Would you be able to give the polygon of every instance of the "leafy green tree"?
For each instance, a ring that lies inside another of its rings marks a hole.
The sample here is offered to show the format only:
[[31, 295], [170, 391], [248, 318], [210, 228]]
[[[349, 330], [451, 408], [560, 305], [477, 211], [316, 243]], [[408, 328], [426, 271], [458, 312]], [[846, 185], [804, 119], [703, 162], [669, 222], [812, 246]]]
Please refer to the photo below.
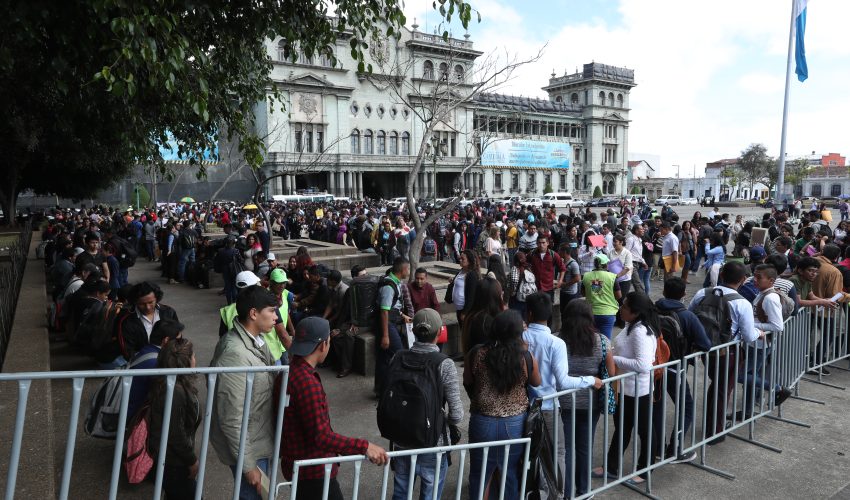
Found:
[[591, 197], [596, 198], [601, 198], [602, 196], [602, 191], [601, 189], [598, 185], [594, 187], [593, 196]]
[[799, 158], [789, 163], [786, 163], [785, 182], [792, 186], [792, 192], [796, 192], [795, 187], [802, 184], [803, 180], [810, 175], [812, 169], [806, 158]]
[[640, 194], [640, 190], [638, 186], [633, 186], [631, 190], [631, 194], [637, 195]]
[[[71, 197], [87, 197], [123, 177], [135, 162], [167, 170], [159, 152], [173, 134], [179, 154], [195, 163], [224, 136], [237, 141], [248, 163], [255, 167], [263, 163], [263, 144], [254, 131], [254, 110], [257, 105], [283, 108], [270, 73], [274, 65], [265, 40], [274, 39], [284, 57], [294, 61], [302, 53], [309, 57], [320, 54], [335, 62], [334, 50], [339, 39], [346, 40], [360, 72], [371, 70], [365, 56], [371, 40], [394, 35], [406, 21], [401, 0], [282, 0], [274, 2], [234, 2], [222, 0], [128, 2], [124, 0], [103, 0], [54, 2], [36, 1], [11, 3], [0, 18], [0, 109], [4, 118], [0, 124], [0, 141], [7, 163], [0, 178], [0, 202], [7, 214], [15, 211], [17, 195], [25, 189]], [[465, 29], [472, 18], [473, 8], [463, 0], [437, 0], [433, 6], [446, 21], [457, 19]]]
[[744, 181], [749, 182], [751, 192], [755, 183], [760, 182], [765, 184], [770, 188], [776, 184], [777, 172], [776, 160], [768, 155], [766, 147], [762, 144], [752, 144], [741, 152], [738, 165], [740, 178], [742, 182]]
[[551, 183], [546, 183], [544, 187], [544, 189], [543, 193], [546, 194], [551, 193], [553, 192], [553, 188]]

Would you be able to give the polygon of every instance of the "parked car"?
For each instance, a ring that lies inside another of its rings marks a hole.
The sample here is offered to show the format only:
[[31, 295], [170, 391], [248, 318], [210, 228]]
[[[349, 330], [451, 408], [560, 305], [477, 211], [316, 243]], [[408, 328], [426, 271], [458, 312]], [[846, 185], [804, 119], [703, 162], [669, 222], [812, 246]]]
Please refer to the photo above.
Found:
[[683, 198], [679, 201], [681, 205], [696, 205], [699, 203], [697, 198]]
[[549, 193], [542, 196], [542, 207], [547, 208], [551, 207], [558, 208], [566, 208], [581, 207], [585, 206], [584, 201], [574, 198], [570, 192], [556, 192], [554, 193]]
[[660, 197], [655, 200], [654, 205], [659, 206], [663, 206], [665, 203], [672, 206], [681, 204], [681, 199], [679, 195], [665, 195]]
[[524, 198], [520, 200], [520, 204], [524, 206], [530, 206], [534, 208], [543, 208], [543, 203], [541, 198]]
[[593, 198], [587, 202], [586, 206], [591, 207], [608, 207], [617, 206], [619, 200], [617, 198], [605, 197], [603, 198]]

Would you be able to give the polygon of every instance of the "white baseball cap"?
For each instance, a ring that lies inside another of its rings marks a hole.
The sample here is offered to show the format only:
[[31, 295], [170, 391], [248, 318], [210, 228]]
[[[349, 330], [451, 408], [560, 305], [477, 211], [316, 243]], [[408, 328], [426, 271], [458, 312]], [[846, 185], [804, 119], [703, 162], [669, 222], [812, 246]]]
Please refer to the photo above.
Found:
[[251, 271], [243, 271], [238, 273], [235, 280], [236, 287], [239, 289], [243, 289], [260, 283], [260, 279]]

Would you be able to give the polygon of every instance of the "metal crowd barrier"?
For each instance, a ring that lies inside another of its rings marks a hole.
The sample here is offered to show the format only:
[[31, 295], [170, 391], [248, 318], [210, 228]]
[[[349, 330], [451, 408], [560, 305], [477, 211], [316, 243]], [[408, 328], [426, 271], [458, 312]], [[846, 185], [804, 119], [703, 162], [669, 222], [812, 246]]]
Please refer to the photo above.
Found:
[[[436, 483], [441, 473], [440, 469], [443, 455], [452, 452], [459, 452], [460, 458], [457, 468], [458, 474], [454, 496], [456, 500], [462, 499], [463, 474], [465, 467], [467, 450], [482, 450], [483, 455], [482, 464], [481, 486], [483, 486], [488, 454], [491, 448], [504, 448], [504, 456], [501, 470], [506, 470], [508, 462], [510, 446], [523, 446], [524, 450], [520, 479], [520, 492], [525, 490], [530, 457], [531, 438], [520, 438], [508, 440], [474, 443], [418, 449], [391, 451], [386, 454], [391, 458], [410, 457], [411, 463], [407, 494], [408, 500], [413, 499], [416, 463], [418, 457], [425, 455], [436, 455], [435, 480], [432, 496], [432, 500], [440, 498]], [[362, 463], [368, 459], [363, 455], [353, 455], [351, 456], [304, 460], [294, 462], [292, 481], [279, 483], [275, 487], [276, 494], [283, 486], [290, 486], [290, 499], [295, 500], [297, 495], [299, 470], [304, 467], [315, 466], [324, 466], [323, 498], [327, 498], [332, 468], [333, 464], [354, 463], [355, 472], [351, 500], [357, 500], [360, 494], [359, 487]], [[379, 497], [370, 494], [369, 498], [385, 499], [390, 488], [390, 462], [383, 466]], [[503, 500], [505, 496], [506, 474], [501, 474], [498, 499]], [[480, 487], [478, 500], [483, 500], [484, 488]]]
[[18, 297], [27, 261], [28, 250], [30, 245], [32, 230], [32, 221], [27, 221], [20, 233], [16, 235], [18, 239], [4, 248], [0, 249], [0, 256], [5, 256], [9, 262], [9, 266], [0, 266], [0, 369], [2, 369], [3, 362], [10, 339]]
[[[632, 399], [634, 419], [629, 467], [621, 458], [619, 470], [610, 470], [606, 451], [609, 446], [622, 457], [625, 450], [621, 434], [615, 443], [610, 439], [611, 422], [623, 428], [624, 412], [619, 410], [608, 418], [606, 399], [602, 413], [601, 453], [599, 437], [588, 442], [586, 451], [587, 463], [583, 464], [588, 486], [597, 483], [581, 494], [575, 491], [577, 465], [574, 460], [568, 463], [562, 456], [576, 457], [576, 428], [565, 429], [563, 436], [559, 429], [558, 413], [570, 415], [569, 421], [576, 422], [576, 396], [585, 391], [591, 399], [597, 398], [593, 388], [562, 391], [546, 396], [544, 400], [560, 400], [560, 407], [551, 410], [554, 425], [551, 429], [554, 459], [563, 472], [565, 481], [564, 498], [587, 498], [616, 486], [625, 486], [652, 499], [652, 471], [675, 461], [678, 456], [697, 452], [697, 460], [688, 464], [731, 480], [736, 476], [707, 464], [707, 448], [728, 436], [779, 453], [781, 449], [755, 439], [756, 422], [763, 417], [805, 427], [809, 424], [782, 417], [782, 408], [775, 405], [776, 389], [790, 388], [794, 399], [823, 404], [799, 395], [799, 380], [822, 382], [804, 377], [808, 370], [821, 370], [825, 366], [850, 357], [848, 350], [848, 322], [847, 306], [836, 309], [816, 312], [805, 307], [786, 321], [782, 332], [766, 334], [764, 339], [755, 343], [745, 343], [735, 340], [714, 347], [709, 351], [690, 354], [681, 360], [653, 366], [648, 375], [654, 380], [659, 369], [667, 373], [649, 387], [649, 410], [645, 418], [651, 422], [646, 432], [652, 458], [643, 468], [638, 465], [638, 430], [642, 424], [637, 399]], [[618, 384], [633, 384], [639, 375], [631, 371], [603, 380], [603, 391]], [[686, 390], [692, 395], [693, 422], [685, 429], [685, 412]], [[812, 332], [815, 326], [825, 333], [820, 355], [813, 349], [817, 338]], [[617, 405], [622, 410], [625, 399], [622, 391], [617, 392]], [[559, 440], [567, 440], [572, 445], [567, 449], [559, 450]], [[591, 474], [593, 464], [602, 465], [602, 474]], [[635, 485], [631, 480], [639, 475], [646, 481]], [[662, 415], [652, 424], [654, 412]], [[592, 416], [586, 412], [589, 424]], [[668, 445], [674, 452], [668, 454]]]
[[[27, 411], [29, 391], [33, 381], [71, 380], [73, 392], [59, 496], [61, 500], [68, 499], [83, 390], [86, 382], [91, 379], [99, 386], [103, 378], [121, 377], [122, 390], [118, 425], [113, 455], [108, 498], [113, 500], [117, 497], [128, 417], [127, 412], [132, 381], [134, 377], [166, 376], [166, 393], [159, 450], [166, 450], [170, 424], [173, 396], [177, 375], [204, 375], [207, 383], [207, 396], [204, 408], [203, 426], [195, 500], [202, 498], [209, 443], [210, 429], [217, 378], [220, 374], [246, 374], [245, 393], [237, 466], [237, 470], [241, 470], [245, 451], [254, 379], [257, 373], [275, 372], [282, 373], [281, 394], [286, 395], [289, 366], [269, 366], [265, 367], [219, 367], [176, 369], [102, 370], [98, 371], [44, 372], [0, 374], [0, 383], [15, 382], [18, 386], [18, 399], [5, 496], [6, 500], [14, 498]], [[280, 397], [277, 408], [274, 437], [274, 450], [280, 450], [284, 409], [287, 397]], [[165, 457], [165, 453], [159, 453], [155, 463], [156, 471], [153, 498], [157, 500], [161, 497]], [[275, 484], [279, 467], [278, 453], [273, 453], [269, 475], [271, 484]], [[238, 500], [242, 474], [236, 476], [232, 499]]]

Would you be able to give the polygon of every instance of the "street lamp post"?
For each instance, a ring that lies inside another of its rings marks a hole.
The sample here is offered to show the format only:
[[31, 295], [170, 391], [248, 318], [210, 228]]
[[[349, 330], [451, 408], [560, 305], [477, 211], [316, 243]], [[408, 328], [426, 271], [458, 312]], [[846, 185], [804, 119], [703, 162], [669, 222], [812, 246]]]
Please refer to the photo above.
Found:
[[433, 189], [433, 206], [436, 210], [437, 200], [437, 163], [440, 158], [447, 156], [448, 152], [448, 148], [445, 139], [441, 139], [435, 135], [434, 135], [426, 145], [426, 149], [425, 154], [426, 158], [432, 161]]

